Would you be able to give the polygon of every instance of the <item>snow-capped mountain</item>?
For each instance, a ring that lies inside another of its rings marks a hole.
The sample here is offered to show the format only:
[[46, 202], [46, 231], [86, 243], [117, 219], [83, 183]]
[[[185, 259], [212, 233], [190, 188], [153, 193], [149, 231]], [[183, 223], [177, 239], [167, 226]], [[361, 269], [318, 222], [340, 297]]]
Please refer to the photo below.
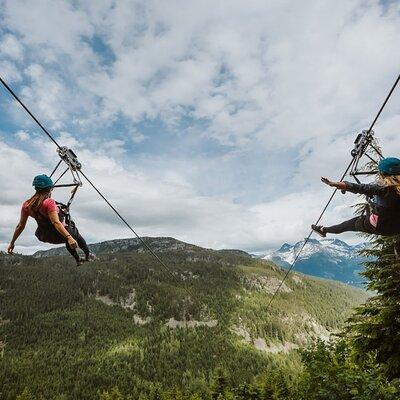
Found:
[[[350, 245], [338, 239], [321, 239], [323, 240], [310, 239], [304, 248], [295, 266], [295, 270], [308, 274], [329, 279], [334, 279], [356, 286], [361, 286], [364, 281], [363, 277], [358, 274], [363, 270], [362, 262], [366, 260], [359, 255], [359, 251], [366, 247], [368, 243], [363, 243], [356, 245]], [[293, 262], [296, 256], [303, 245], [305, 241], [301, 241], [293, 245], [286, 243], [281, 246], [278, 250], [269, 252], [262, 257], [263, 259], [270, 260], [284, 267], [289, 267]]]

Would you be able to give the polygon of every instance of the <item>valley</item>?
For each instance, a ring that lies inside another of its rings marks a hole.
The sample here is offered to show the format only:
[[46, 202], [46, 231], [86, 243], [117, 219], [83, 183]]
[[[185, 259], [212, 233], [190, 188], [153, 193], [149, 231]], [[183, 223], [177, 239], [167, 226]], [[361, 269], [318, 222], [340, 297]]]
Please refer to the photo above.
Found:
[[[269, 310], [267, 305], [285, 272], [273, 262], [255, 258], [244, 252], [236, 250], [210, 250], [184, 243], [171, 238], [145, 238], [170, 268], [171, 274], [165, 273], [156, 261], [133, 239], [106, 242], [92, 245], [101, 260], [78, 267], [58, 249], [32, 256], [0, 255], [0, 338], [3, 356], [0, 361], [0, 382], [5, 400], [15, 398], [27, 387], [47, 399], [69, 393], [80, 399], [96, 398], [96, 394], [111, 387], [117, 382], [120, 391], [134, 395], [151, 392], [155, 384], [165, 388], [177, 387], [188, 393], [195, 392], [206, 393], [220, 367], [228, 373], [232, 385], [250, 382], [262, 372], [280, 367], [295, 371], [300, 367], [300, 357], [297, 350], [318, 339], [327, 341], [331, 333], [339, 331], [354, 307], [367, 300], [367, 293], [338, 282], [315, 278], [298, 273], [290, 275]], [[79, 380], [73, 379], [79, 373]]]

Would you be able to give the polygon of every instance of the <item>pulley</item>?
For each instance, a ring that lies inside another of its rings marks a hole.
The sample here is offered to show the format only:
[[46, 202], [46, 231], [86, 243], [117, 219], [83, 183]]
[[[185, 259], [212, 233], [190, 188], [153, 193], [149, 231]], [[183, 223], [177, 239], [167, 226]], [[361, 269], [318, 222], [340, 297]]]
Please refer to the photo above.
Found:
[[[64, 162], [67, 166], [66, 170], [57, 178], [53, 186], [54, 188], [65, 187], [73, 187], [70, 198], [68, 202], [65, 206], [68, 209], [74, 198], [78, 188], [82, 186], [82, 180], [81, 182], [80, 172], [82, 165], [79, 161], [76, 155], [72, 150], [65, 146], [57, 147], [57, 152], [60, 158], [60, 160], [52, 172], [50, 176], [51, 177], [55, 174], [62, 162]], [[57, 184], [61, 179], [67, 172], [70, 172], [72, 177], [73, 183], [63, 184]]]
[[359, 165], [360, 161], [364, 156], [368, 158], [371, 162], [377, 165], [379, 161], [373, 158], [367, 151], [370, 146], [377, 154], [382, 159], [382, 155], [376, 144], [373, 130], [364, 130], [359, 134], [358, 134], [354, 142], [354, 147], [351, 152], [353, 158], [353, 162], [349, 174], [351, 176], [360, 184], [360, 180], [356, 176], [365, 175], [373, 175], [378, 172], [375, 170], [361, 170]]

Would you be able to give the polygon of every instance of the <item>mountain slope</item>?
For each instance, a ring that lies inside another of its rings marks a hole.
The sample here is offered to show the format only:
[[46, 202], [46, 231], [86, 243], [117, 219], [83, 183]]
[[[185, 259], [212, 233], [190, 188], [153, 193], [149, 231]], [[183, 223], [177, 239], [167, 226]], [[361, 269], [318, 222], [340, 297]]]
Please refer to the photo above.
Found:
[[[160, 255], [172, 273], [166, 273], [148, 252], [126, 250], [112, 253], [102, 253], [101, 260], [76, 269], [70, 257], [33, 257], [0, 255], [0, 342], [4, 354], [0, 361], [0, 386], [3, 390], [1, 399], [13, 399], [27, 387], [44, 398], [68, 398], [95, 399], [101, 390], [108, 390], [118, 382], [119, 390], [136, 396], [149, 392], [155, 383], [168, 387], [177, 386], [189, 392], [206, 390], [219, 366], [228, 371], [234, 385], [247, 382], [263, 371], [276, 368], [278, 364], [299, 369], [299, 356], [293, 350], [316, 338], [325, 338], [341, 327], [353, 307], [366, 299], [366, 293], [339, 283], [312, 278], [297, 273], [289, 277], [268, 311], [266, 306], [285, 272], [269, 261], [255, 259], [240, 251], [216, 251], [185, 244], [174, 250], [165, 247], [165, 238], [152, 238], [152, 246], [161, 250]], [[169, 244], [176, 245], [172, 238]]]
[[[338, 239], [321, 239], [323, 240], [310, 239], [306, 245], [296, 265], [295, 269], [306, 274], [324, 278], [337, 280], [358, 287], [362, 287], [364, 280], [359, 274], [363, 269], [362, 263], [367, 259], [359, 255], [359, 251], [365, 248], [367, 244], [363, 243], [355, 246], [350, 245]], [[280, 249], [271, 252], [263, 256], [264, 259], [272, 261], [283, 267], [289, 267], [293, 262], [304, 241], [300, 241], [294, 245], [286, 244], [282, 245]]]
[[[146, 252], [147, 250], [143, 244], [142, 240], [155, 252], [178, 251], [184, 251], [188, 253], [199, 253], [206, 249], [169, 237], [141, 237], [142, 241], [135, 238], [117, 239], [87, 245], [91, 251], [97, 254], [106, 253], [115, 253], [132, 251], [135, 252]], [[63, 245], [49, 250], [38, 251], [32, 256], [37, 258], [67, 255], [69, 254]], [[252, 257], [247, 253], [240, 250], [218, 250], [218, 252], [228, 254], [230, 253], [240, 255], [247, 257]]]

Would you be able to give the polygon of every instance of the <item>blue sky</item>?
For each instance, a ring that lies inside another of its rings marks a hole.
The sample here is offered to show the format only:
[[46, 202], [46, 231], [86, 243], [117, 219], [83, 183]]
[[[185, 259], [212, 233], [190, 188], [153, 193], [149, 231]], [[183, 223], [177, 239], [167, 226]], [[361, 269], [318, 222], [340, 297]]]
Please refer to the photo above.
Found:
[[[399, 71], [400, 8], [398, 2], [352, 1], [209, 1], [88, 1], [0, 0], [0, 73], [62, 144], [72, 147], [79, 156], [86, 170], [141, 234], [171, 236], [204, 246], [219, 248], [237, 247], [250, 251], [262, 251], [303, 238], [331, 192], [319, 183], [320, 174], [338, 178], [349, 159], [349, 153], [356, 133], [368, 126]], [[30, 195], [32, 175], [50, 170], [57, 159], [54, 147], [4, 91], [0, 89], [0, 182], [4, 190], [0, 202], [0, 245], [5, 247], [15, 225], [22, 200]], [[83, 187], [74, 207], [74, 215], [83, 233], [92, 241], [129, 236], [127, 232], [88, 187]], [[395, 93], [376, 129], [384, 149], [396, 156], [400, 151], [398, 142], [400, 95]], [[352, 215], [348, 206], [358, 200], [350, 196], [338, 196], [324, 220], [329, 224]], [[32, 235], [35, 226], [32, 222], [19, 242], [18, 250], [27, 253], [43, 247]], [[349, 234], [345, 239], [358, 241]]]

